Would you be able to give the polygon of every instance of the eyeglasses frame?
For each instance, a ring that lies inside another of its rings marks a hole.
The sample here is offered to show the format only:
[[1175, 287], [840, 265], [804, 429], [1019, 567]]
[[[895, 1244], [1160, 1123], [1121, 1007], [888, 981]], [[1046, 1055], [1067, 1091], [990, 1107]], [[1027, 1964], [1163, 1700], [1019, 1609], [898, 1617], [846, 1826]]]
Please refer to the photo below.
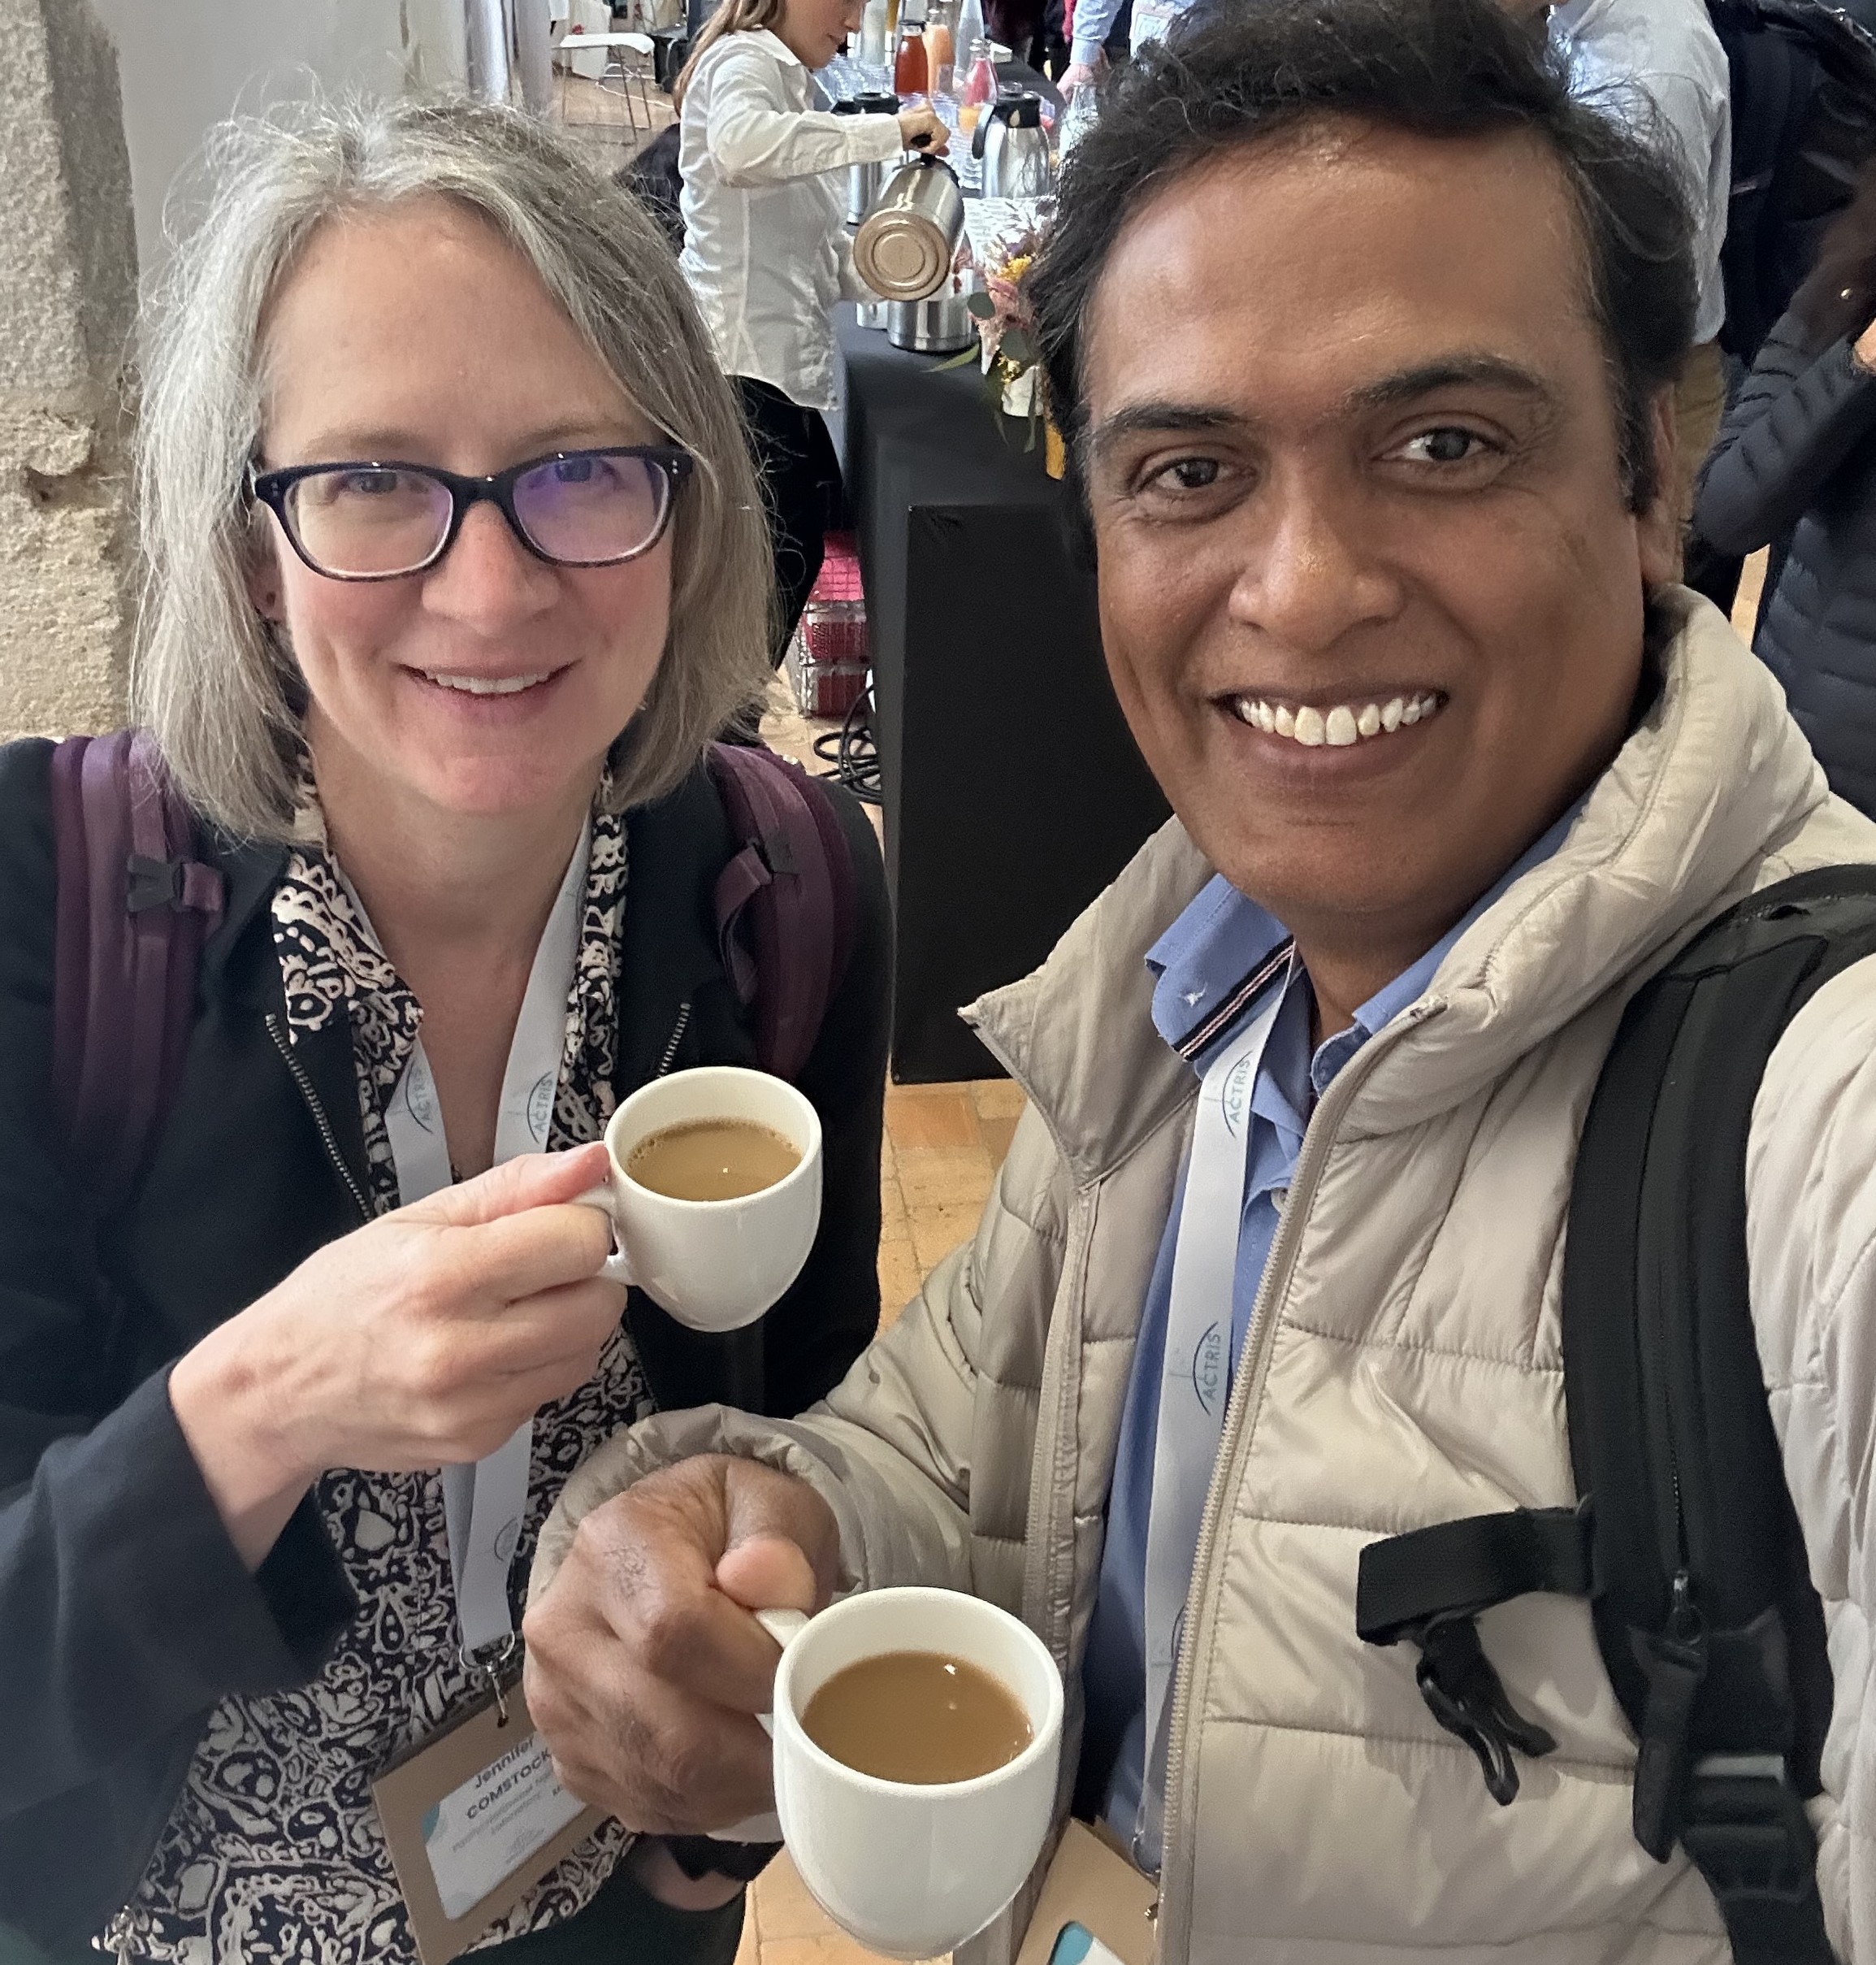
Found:
[[[695, 466], [694, 454], [678, 445], [605, 446], [546, 453], [487, 475], [466, 475], [431, 466], [397, 460], [338, 460], [260, 471], [250, 462], [245, 483], [248, 496], [272, 510], [296, 556], [315, 575], [334, 580], [363, 583], [410, 577], [437, 566], [453, 544], [470, 507], [483, 501], [495, 505], [523, 549], [547, 565], [570, 568], [610, 566], [628, 563], [654, 549], [669, 528], [680, 489]], [[316, 563], [304, 546], [287, 510], [289, 495], [296, 484], [314, 475], [348, 471], [399, 471], [420, 475], [441, 484], [451, 497], [451, 514], [444, 535], [431, 554], [418, 565], [383, 573], [336, 573]], [[669, 491], [658, 525], [648, 541], [630, 553], [598, 560], [568, 560], [551, 556], [530, 537], [514, 507], [513, 489], [522, 478], [546, 465], [578, 458], [635, 457], [656, 466], [665, 476]]]

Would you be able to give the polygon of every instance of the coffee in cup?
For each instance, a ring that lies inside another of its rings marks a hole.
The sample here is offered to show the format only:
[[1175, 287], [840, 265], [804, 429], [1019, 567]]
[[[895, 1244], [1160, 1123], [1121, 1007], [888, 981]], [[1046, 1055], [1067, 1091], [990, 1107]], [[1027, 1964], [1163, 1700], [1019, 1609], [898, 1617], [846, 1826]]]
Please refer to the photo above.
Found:
[[754, 1121], [726, 1118], [687, 1121], [649, 1134], [632, 1148], [625, 1162], [626, 1174], [640, 1186], [670, 1198], [691, 1201], [716, 1201], [739, 1199], [775, 1185], [799, 1165], [801, 1156], [792, 1143], [773, 1128]]
[[641, 1087], [621, 1104], [606, 1129], [611, 1180], [579, 1199], [611, 1217], [617, 1251], [601, 1269], [610, 1279], [640, 1287], [676, 1320], [699, 1330], [727, 1331], [752, 1323], [779, 1299], [800, 1273], [819, 1230], [821, 1198], [821, 1128], [815, 1107], [797, 1088], [770, 1074], [738, 1066], [706, 1066], [669, 1074]]
[[[981, 1932], [1012, 1902], [1041, 1855], [1056, 1800], [1064, 1699], [1060, 1673], [1047, 1646], [1016, 1617], [981, 1598], [942, 1589], [899, 1586], [852, 1595], [809, 1620], [795, 1612], [757, 1611], [757, 1620], [783, 1648], [769, 1716], [778, 1824], [802, 1882], [830, 1917], [871, 1950], [898, 1958], [925, 1959], [953, 1950]], [[830, 1694], [859, 1737], [823, 1744], [809, 1724]], [[916, 1733], [929, 1744], [898, 1763], [898, 1778], [856, 1764]], [[974, 1676], [971, 1723], [960, 1729], [946, 1711], [960, 1681], [947, 1667], [966, 1666]], [[773, 1833], [776, 1824], [757, 1820], [719, 1833], [751, 1838]], [[941, 1767], [938, 1750], [960, 1757]]]
[[900, 1783], [935, 1784], [973, 1780], [1009, 1763], [1029, 1745], [1034, 1732], [1021, 1703], [991, 1673], [953, 1654], [923, 1651], [888, 1652], [857, 1662], [835, 1673], [810, 1699], [802, 1714], [802, 1728], [816, 1746], [842, 1763], [877, 1778]]

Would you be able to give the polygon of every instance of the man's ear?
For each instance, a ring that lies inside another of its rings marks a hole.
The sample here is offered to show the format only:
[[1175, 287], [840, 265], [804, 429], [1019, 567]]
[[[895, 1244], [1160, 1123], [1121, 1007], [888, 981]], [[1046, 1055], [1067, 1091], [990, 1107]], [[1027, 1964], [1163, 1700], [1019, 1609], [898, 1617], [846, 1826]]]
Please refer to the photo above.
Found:
[[1648, 504], [1637, 513], [1638, 545], [1644, 587], [1650, 588], [1680, 579], [1683, 570], [1683, 537], [1678, 504], [1677, 435], [1674, 391], [1670, 385], [1658, 391], [1649, 405], [1649, 433], [1653, 466], [1654, 493]]

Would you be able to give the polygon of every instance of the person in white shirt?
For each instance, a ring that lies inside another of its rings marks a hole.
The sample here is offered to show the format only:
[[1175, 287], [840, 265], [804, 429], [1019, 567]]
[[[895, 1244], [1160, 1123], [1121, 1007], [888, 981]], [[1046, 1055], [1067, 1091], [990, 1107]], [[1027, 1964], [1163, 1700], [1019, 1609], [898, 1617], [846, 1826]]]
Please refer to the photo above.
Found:
[[942, 152], [946, 126], [928, 106], [912, 106], [895, 115], [838, 115], [812, 109], [810, 72], [827, 63], [860, 25], [864, 0], [725, 0], [704, 28], [672, 93], [679, 108], [685, 246], [680, 263], [712, 335], [721, 365], [740, 389], [765, 499], [779, 601], [771, 657], [778, 666], [821, 565], [828, 492], [839, 483], [838, 466], [822, 414], [834, 404], [836, 349], [829, 310], [839, 297], [860, 297], [843, 223], [845, 167], [896, 158], [907, 146]]

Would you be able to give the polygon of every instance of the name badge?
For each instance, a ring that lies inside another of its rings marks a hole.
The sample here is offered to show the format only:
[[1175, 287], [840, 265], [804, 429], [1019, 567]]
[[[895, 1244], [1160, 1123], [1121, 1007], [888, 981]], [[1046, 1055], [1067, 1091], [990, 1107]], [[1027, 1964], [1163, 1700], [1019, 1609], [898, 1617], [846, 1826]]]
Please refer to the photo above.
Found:
[[491, 1695], [392, 1763], [373, 1785], [373, 1795], [405, 1898], [422, 1965], [446, 1965], [516, 1904], [600, 1824], [602, 1814], [567, 1792], [555, 1776], [547, 1744], [533, 1727], [518, 1681], [497, 1701]]
[[1072, 1819], [1068, 1822], [1019, 1953], [1016, 1965], [1154, 1965], [1158, 1889], [1098, 1828]]

